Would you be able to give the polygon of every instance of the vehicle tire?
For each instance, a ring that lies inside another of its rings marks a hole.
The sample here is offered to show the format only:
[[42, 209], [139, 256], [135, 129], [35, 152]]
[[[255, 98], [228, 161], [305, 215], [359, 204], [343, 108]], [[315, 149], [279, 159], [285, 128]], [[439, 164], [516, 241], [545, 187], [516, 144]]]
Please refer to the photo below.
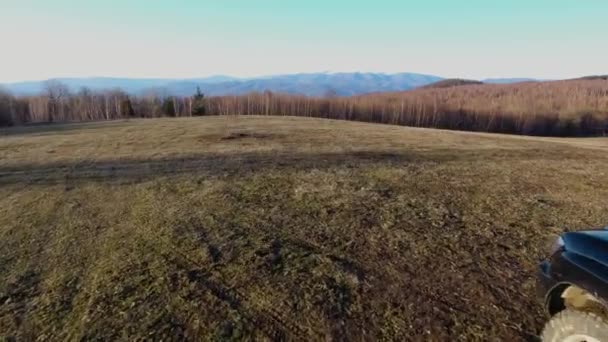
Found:
[[608, 341], [608, 321], [593, 313], [586, 312], [567, 309], [555, 315], [546, 325], [543, 331], [542, 338], [542, 342], [599, 342]]

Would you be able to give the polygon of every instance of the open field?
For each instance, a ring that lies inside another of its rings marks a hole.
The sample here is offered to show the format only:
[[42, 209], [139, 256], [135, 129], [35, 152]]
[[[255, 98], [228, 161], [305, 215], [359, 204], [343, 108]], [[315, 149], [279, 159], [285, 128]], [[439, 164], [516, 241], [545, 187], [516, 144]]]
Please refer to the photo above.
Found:
[[608, 224], [608, 138], [570, 139], [517, 137], [433, 130], [316, 119], [285, 117], [225, 116], [22, 127], [0, 131], [0, 337], [39, 341], [160, 339], [219, 340], [532, 340], [546, 319], [535, 296], [534, 279], [537, 262], [547, 253], [548, 237], [559, 232]]

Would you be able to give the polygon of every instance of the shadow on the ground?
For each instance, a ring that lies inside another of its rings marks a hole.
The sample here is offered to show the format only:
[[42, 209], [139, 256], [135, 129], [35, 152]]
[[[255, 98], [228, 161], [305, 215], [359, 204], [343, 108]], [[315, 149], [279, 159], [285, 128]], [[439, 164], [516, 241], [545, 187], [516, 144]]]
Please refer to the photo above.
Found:
[[48, 135], [64, 133], [73, 131], [92, 130], [103, 128], [103, 127], [124, 125], [124, 122], [129, 120], [120, 120], [116, 121], [107, 121], [97, 122], [93, 121], [89, 122], [81, 122], [67, 123], [63, 122], [59, 123], [37, 123], [5, 128], [0, 128], [0, 137], [7, 136], [34, 135]]
[[[464, 150], [458, 151], [450, 150], [390, 152], [360, 151], [329, 153], [276, 152], [242, 153], [229, 154], [219, 153], [207, 153], [150, 159], [140, 159], [136, 158], [99, 161], [60, 162], [41, 164], [34, 163], [0, 166], [0, 185], [17, 184], [21, 183], [33, 185], [74, 184], [85, 182], [109, 182], [123, 184], [135, 183], [159, 177], [188, 174], [195, 176], [243, 175], [270, 170], [295, 170], [302, 171], [314, 169], [325, 170], [337, 167], [344, 168], [357, 168], [363, 166], [403, 166], [424, 163], [440, 163], [456, 161], [481, 163], [491, 158], [498, 158], [502, 161], [542, 160], [544, 163], [552, 160], [563, 160], [566, 156], [555, 154], [538, 154], [533, 151], [509, 150]], [[586, 157], [572, 153], [567, 157], [573, 159]]]
[[258, 153], [220, 154], [212, 153], [180, 156], [158, 159], [122, 159], [102, 161], [83, 161], [70, 163], [22, 164], [10, 166], [0, 166], [0, 185], [16, 184], [20, 183], [46, 185], [67, 183], [92, 182], [135, 183], [148, 180], [158, 177], [188, 174], [195, 176], [207, 176], [247, 174], [273, 169], [295, 169], [299, 170], [326, 169], [339, 166], [346, 167], [357, 167], [363, 165], [394, 163], [406, 163], [417, 159], [415, 155], [402, 154], [365, 152], [335, 154], [331, 153], [321, 154]]

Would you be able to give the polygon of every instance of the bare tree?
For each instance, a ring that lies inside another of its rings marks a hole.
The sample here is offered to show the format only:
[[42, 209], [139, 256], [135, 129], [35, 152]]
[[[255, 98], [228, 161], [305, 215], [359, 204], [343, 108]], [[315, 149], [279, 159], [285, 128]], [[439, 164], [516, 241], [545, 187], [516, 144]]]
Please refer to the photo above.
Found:
[[56, 81], [47, 82], [43, 96], [14, 97], [5, 95], [1, 98], [3, 121], [17, 123], [73, 120], [77, 121], [139, 117], [254, 114], [306, 116], [374, 122], [425, 127], [521, 134], [566, 136], [577, 135], [600, 135], [608, 133], [608, 83], [604, 80], [586, 80], [492, 86], [484, 85], [471, 85], [447, 88], [427, 88], [398, 93], [380, 93], [349, 97], [319, 97], [273, 93], [268, 91], [237, 96], [205, 97], [201, 92], [189, 97], [169, 96], [167, 90], [159, 89], [144, 96], [131, 96], [121, 90], [97, 92], [85, 88], [71, 96], [66, 86]]
[[65, 119], [65, 105], [67, 100], [69, 96], [69, 91], [68, 87], [64, 84], [56, 80], [50, 80], [45, 83], [44, 88], [47, 97], [49, 101], [48, 115], [47, 120], [52, 123], [58, 116], [61, 120]]

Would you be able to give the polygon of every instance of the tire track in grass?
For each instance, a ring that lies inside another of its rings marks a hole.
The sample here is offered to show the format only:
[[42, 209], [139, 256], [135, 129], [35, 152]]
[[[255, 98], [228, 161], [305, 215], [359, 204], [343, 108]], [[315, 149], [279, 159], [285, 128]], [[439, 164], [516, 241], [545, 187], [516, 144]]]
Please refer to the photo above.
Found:
[[206, 266], [200, 263], [181, 252], [177, 246], [173, 244], [167, 249], [172, 251], [172, 255], [165, 252], [152, 242], [150, 245], [154, 251], [164, 259], [167, 264], [175, 266], [175, 269], [180, 270], [185, 272], [189, 281], [201, 290], [209, 293], [222, 302], [226, 303], [230, 308], [236, 311], [248, 320], [252, 322], [256, 329], [260, 329], [266, 336], [274, 341], [308, 341], [312, 339], [321, 339], [323, 336], [317, 336], [311, 337], [310, 332], [304, 329], [297, 324], [288, 322], [276, 309], [258, 307], [249, 300], [248, 296], [237, 289], [227, 286], [221, 279], [221, 273]]

